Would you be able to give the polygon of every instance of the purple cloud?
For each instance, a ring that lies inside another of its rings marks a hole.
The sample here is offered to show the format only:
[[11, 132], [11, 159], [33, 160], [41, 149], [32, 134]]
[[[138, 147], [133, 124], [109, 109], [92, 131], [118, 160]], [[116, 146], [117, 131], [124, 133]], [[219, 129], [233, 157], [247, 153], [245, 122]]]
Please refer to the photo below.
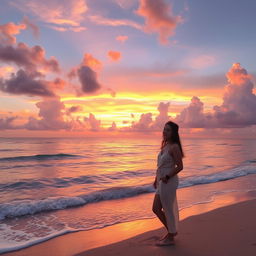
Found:
[[16, 128], [13, 123], [14, 120], [17, 119], [17, 116], [12, 116], [10, 117], [6, 117], [0, 118], [0, 130], [11, 129], [16, 129]]
[[40, 46], [35, 46], [31, 48], [26, 45], [27, 44], [22, 43], [18, 43], [16, 47], [10, 46], [11, 45], [7, 46], [0, 45], [0, 61], [13, 63], [20, 67], [24, 67], [27, 71], [34, 71], [39, 67], [43, 68], [48, 71], [57, 72], [61, 71], [60, 70], [59, 64], [57, 60], [53, 57], [52, 56], [49, 60], [45, 58], [45, 53], [44, 49]]
[[0, 90], [7, 93], [20, 95], [23, 94], [31, 96], [39, 96], [52, 97], [56, 96], [54, 92], [49, 87], [46, 81], [42, 80], [37, 80], [36, 77], [39, 74], [27, 74], [24, 70], [20, 69], [16, 74], [12, 74], [10, 79], [5, 79], [7, 80], [0, 79]]
[[97, 75], [90, 67], [86, 66], [81, 66], [77, 71], [78, 77], [80, 82], [82, 86], [82, 92], [87, 93], [93, 93], [95, 92], [101, 87], [97, 80]]
[[39, 117], [42, 119], [37, 119], [33, 117], [30, 117], [28, 122], [25, 126], [27, 129], [32, 130], [59, 130], [63, 129], [68, 130], [72, 127], [70, 123], [65, 121], [64, 119], [65, 107], [64, 103], [62, 102], [58, 99], [53, 99], [51, 100], [46, 100], [36, 103], [36, 105], [39, 109]]

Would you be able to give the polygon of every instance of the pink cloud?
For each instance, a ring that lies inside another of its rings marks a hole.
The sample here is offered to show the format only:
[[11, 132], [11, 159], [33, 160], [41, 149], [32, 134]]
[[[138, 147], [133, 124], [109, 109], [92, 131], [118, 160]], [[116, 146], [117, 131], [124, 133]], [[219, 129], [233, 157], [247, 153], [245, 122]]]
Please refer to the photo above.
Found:
[[[169, 120], [170, 120], [170, 116], [168, 115], [169, 107], [170, 103], [168, 102], [166, 103], [160, 102], [157, 109], [158, 109], [159, 113], [153, 120], [152, 113], [145, 113], [141, 114], [139, 121], [135, 122], [136, 121], [132, 122], [132, 124], [130, 128], [130, 130], [135, 131], [142, 131], [140, 132], [149, 131], [161, 131], [165, 123]], [[132, 116], [133, 117], [134, 117], [133, 113]]]
[[153, 121], [152, 117], [152, 113], [146, 113], [144, 114], [145, 113], [141, 114], [139, 121], [132, 124], [132, 130], [139, 131], [144, 131], [151, 130], [151, 125]]
[[58, 99], [54, 99], [52, 100], [46, 100], [36, 103], [36, 105], [39, 109], [39, 115], [40, 119], [37, 119], [33, 117], [30, 117], [29, 120], [25, 126], [27, 129], [32, 130], [59, 130], [63, 129], [68, 130], [71, 128], [71, 124], [68, 122], [64, 121], [65, 105]]
[[93, 15], [88, 18], [93, 22], [100, 25], [111, 26], [129, 26], [135, 28], [139, 30], [142, 30], [142, 26], [139, 24], [133, 21], [129, 20], [121, 20], [113, 19], [102, 17], [98, 15]]
[[110, 131], [116, 131], [117, 129], [116, 123], [114, 122], [112, 122], [112, 125], [107, 129]]
[[156, 117], [154, 123], [152, 124], [152, 128], [157, 130], [159, 129], [161, 130], [164, 126], [164, 125], [170, 118], [170, 116], [168, 114], [170, 104], [169, 102], [165, 103], [164, 102], [160, 102], [157, 109], [158, 109], [159, 113]]
[[253, 84], [250, 77], [245, 69], [241, 67], [240, 63], [235, 63], [226, 75], [228, 80], [229, 84], [225, 86], [225, 92], [223, 98], [223, 102], [221, 106], [214, 106], [214, 115], [218, 122], [223, 125], [240, 126], [244, 126], [256, 124], [256, 116], [255, 112], [256, 106], [256, 96], [253, 92]]
[[123, 43], [128, 40], [128, 36], [122, 35], [120, 35], [116, 37], [116, 40], [122, 42]]
[[194, 96], [191, 100], [191, 102], [188, 107], [184, 108], [181, 112], [175, 119], [181, 126], [186, 127], [194, 127], [192, 128], [204, 127], [205, 125], [205, 115], [203, 111], [203, 105], [204, 105], [198, 97]]
[[193, 97], [189, 106], [182, 110], [180, 114], [176, 116], [176, 121], [180, 123], [184, 127], [196, 128], [205, 127], [244, 127], [256, 124], [256, 117], [255, 113], [256, 105], [256, 96], [253, 92], [253, 84], [250, 77], [245, 69], [241, 67], [240, 63], [234, 63], [230, 70], [226, 74], [229, 83], [225, 87], [225, 91], [223, 97], [223, 103], [219, 106], [214, 106], [212, 113], [204, 113], [203, 108], [203, 104], [198, 97]]
[[25, 13], [31, 14], [33, 15], [42, 22], [50, 24], [54, 26], [56, 25], [64, 29], [76, 31], [73, 29], [78, 29], [77, 31], [81, 31], [81, 23], [84, 19], [84, 15], [88, 10], [88, 8], [85, 0], [46, 0], [42, 1], [24, 0], [17, 0], [14, 2], [12, 2], [12, 5], [21, 10]]
[[121, 56], [121, 53], [117, 51], [109, 51], [108, 54], [109, 58], [114, 61], [116, 61], [120, 60]]
[[85, 117], [84, 120], [86, 127], [93, 131], [96, 131], [100, 130], [101, 121], [96, 119], [95, 116], [96, 115], [94, 115], [91, 113], [90, 112], [89, 117]]
[[181, 17], [173, 15], [171, 5], [169, 5], [163, 0], [140, 0], [140, 4], [138, 10], [136, 11], [138, 15], [139, 15], [145, 18], [145, 26], [144, 28], [146, 32], [151, 33], [157, 33], [159, 36], [159, 41], [163, 44], [167, 44], [168, 42], [168, 38], [173, 35], [177, 26], [181, 21]]

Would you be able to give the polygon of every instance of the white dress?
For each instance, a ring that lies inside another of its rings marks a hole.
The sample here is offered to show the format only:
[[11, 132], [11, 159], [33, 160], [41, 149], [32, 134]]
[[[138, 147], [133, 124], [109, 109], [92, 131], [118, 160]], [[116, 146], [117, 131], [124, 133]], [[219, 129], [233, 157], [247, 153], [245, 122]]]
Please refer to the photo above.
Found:
[[167, 183], [162, 182], [160, 179], [164, 177], [169, 174], [174, 165], [173, 159], [169, 152], [169, 145], [166, 145], [163, 150], [163, 152], [158, 154], [157, 163], [157, 188], [156, 193], [160, 195], [160, 198], [167, 223], [168, 231], [170, 233], [176, 233], [178, 228], [179, 214], [176, 193], [176, 189], [178, 188], [179, 180], [178, 175], [173, 176], [169, 179]]

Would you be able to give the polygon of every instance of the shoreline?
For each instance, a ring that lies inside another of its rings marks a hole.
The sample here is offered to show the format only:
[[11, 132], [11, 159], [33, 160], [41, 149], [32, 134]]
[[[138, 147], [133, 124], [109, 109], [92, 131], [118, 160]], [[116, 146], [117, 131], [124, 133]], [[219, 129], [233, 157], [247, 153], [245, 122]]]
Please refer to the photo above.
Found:
[[[95, 250], [104, 246], [112, 246], [112, 244], [120, 242], [124, 240], [131, 239], [139, 235], [145, 235], [145, 232], [160, 232], [158, 231], [164, 232], [161, 224], [158, 219], [154, 218], [155, 219], [146, 219], [123, 223], [118, 224], [100, 229], [86, 231], [82, 231], [63, 235], [33, 246], [16, 251], [3, 253], [2, 255], [9, 256], [15, 256], [50, 255], [66, 256], [75, 255], [83, 252], [84, 253], [88, 251]], [[199, 204], [180, 210], [180, 222], [181, 222], [192, 217], [200, 216], [205, 213], [213, 211], [215, 209], [219, 209], [233, 205], [235, 205], [240, 202], [245, 202], [250, 201], [256, 198], [255, 191], [247, 192], [233, 192], [215, 197], [213, 202]], [[81, 254], [86, 255], [88, 254]]]

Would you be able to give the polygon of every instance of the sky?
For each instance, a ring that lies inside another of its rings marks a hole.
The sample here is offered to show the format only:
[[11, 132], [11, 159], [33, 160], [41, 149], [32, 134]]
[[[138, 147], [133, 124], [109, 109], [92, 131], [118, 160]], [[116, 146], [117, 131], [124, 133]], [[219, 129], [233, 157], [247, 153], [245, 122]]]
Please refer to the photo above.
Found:
[[231, 0], [218, 0], [212, 1], [196, 0], [45, 0], [1, 0], [0, 17], [0, 136], [47, 136], [51, 134], [62, 136], [74, 135], [95, 136], [108, 136], [114, 134], [149, 134], [161, 131], [166, 121], [171, 120], [179, 124], [182, 132], [189, 136], [256, 137], [256, 123], [255, 54], [256, 37], [255, 30], [256, 18], [255, 14], [256, 4], [254, 0], [235, 1]]

